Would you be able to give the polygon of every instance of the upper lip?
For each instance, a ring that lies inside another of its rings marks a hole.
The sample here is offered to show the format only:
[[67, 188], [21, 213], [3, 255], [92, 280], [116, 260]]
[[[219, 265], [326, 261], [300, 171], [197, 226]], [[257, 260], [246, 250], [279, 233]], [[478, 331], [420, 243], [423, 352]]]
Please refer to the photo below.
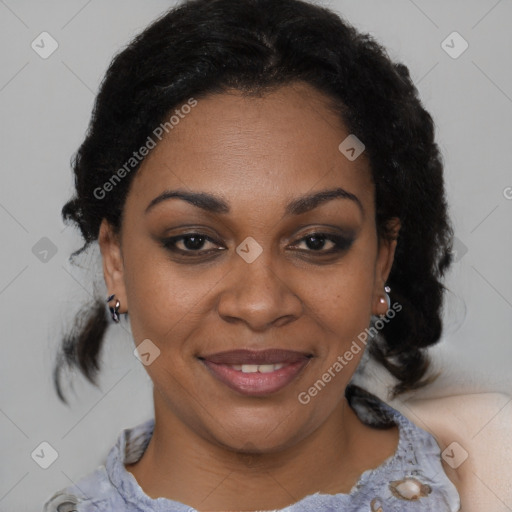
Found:
[[214, 363], [221, 364], [252, 364], [256, 365], [284, 363], [289, 364], [297, 362], [312, 357], [310, 353], [273, 348], [274, 349], [258, 350], [259, 351], [242, 349], [220, 352], [208, 355], [199, 356], [199, 359], [207, 360]]

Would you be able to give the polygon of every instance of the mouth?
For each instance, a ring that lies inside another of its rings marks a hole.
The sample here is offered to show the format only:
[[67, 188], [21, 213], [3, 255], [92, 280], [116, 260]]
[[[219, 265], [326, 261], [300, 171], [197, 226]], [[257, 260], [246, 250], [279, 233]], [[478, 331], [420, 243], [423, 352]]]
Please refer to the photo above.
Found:
[[261, 351], [243, 350], [228, 351], [198, 357], [213, 377], [233, 390], [245, 396], [263, 396], [278, 392], [293, 381], [305, 368], [313, 356], [309, 353], [278, 349], [270, 349]]

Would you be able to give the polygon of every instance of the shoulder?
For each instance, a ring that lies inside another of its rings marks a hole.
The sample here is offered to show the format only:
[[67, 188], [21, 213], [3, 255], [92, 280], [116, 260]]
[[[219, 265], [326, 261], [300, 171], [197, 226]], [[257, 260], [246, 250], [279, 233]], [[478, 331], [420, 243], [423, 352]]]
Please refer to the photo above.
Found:
[[473, 393], [447, 396], [439, 398], [415, 399], [394, 403], [394, 407], [416, 424], [433, 435], [440, 446], [444, 469], [459, 491], [464, 512], [499, 509], [503, 504], [512, 502], [511, 471], [509, 467], [512, 456], [512, 396], [502, 393]]
[[138, 460], [142, 454], [152, 434], [155, 420], [152, 418], [132, 428], [126, 428], [121, 431], [115, 444], [110, 450], [105, 463], [73, 484], [57, 492], [45, 502], [43, 512], [101, 512], [122, 511], [127, 512], [139, 510], [135, 505], [127, 503], [123, 497], [128, 493], [127, 488], [134, 487], [134, 483], [130, 481], [131, 475], [124, 469], [124, 464]]
[[351, 510], [356, 510], [355, 505], [361, 505], [360, 496], [364, 496], [363, 500], [366, 505], [371, 504], [371, 510], [406, 510], [424, 511], [429, 510], [456, 512], [460, 510], [460, 497], [456, 487], [443, 469], [440, 454], [440, 448], [434, 436], [413, 422], [396, 408], [364, 389], [354, 385], [346, 392], [349, 402], [363, 423], [381, 430], [395, 424], [399, 429], [398, 446], [395, 439], [395, 453], [375, 469], [363, 473], [356, 487], [356, 491], [351, 494], [353, 501]]
[[94, 471], [85, 476], [72, 485], [60, 490], [55, 493], [44, 503], [43, 512], [100, 512], [114, 510], [116, 505], [124, 505], [124, 503], [118, 503], [120, 497], [110, 482], [104, 466], [100, 466]]

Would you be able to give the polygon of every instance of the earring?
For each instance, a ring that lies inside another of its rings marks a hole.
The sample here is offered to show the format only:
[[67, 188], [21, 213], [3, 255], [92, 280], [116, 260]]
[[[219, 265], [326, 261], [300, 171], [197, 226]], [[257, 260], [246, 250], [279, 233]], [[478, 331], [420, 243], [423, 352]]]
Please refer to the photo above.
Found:
[[[109, 306], [110, 313], [112, 317], [112, 319], [115, 323], [119, 323], [120, 319], [118, 313], [120, 306], [120, 301], [116, 298], [116, 303], [114, 307]], [[112, 294], [107, 297], [106, 302], [108, 303], [115, 298], [115, 294]]]
[[385, 298], [388, 308], [388, 310], [391, 306], [391, 300], [389, 294], [389, 293], [391, 290], [391, 289], [387, 284], [384, 288], [385, 292]]
[[383, 303], [387, 304], [387, 305], [388, 310], [391, 306], [391, 300], [389, 294], [388, 294], [391, 290], [391, 288], [390, 287], [386, 285], [384, 288], [384, 297], [382, 297], [379, 299], [380, 303], [385, 304]]

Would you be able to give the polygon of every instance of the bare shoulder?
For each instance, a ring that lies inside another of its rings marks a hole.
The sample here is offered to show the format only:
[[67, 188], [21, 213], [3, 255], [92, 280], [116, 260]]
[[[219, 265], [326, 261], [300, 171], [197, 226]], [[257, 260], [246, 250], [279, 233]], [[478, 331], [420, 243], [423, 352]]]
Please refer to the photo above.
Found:
[[485, 510], [493, 511], [510, 510], [512, 506], [512, 396], [502, 393], [473, 393], [447, 396], [438, 398], [400, 400], [392, 405], [417, 425], [431, 433], [436, 439], [441, 449], [444, 469], [459, 491], [462, 503], [462, 512], [469, 512]]

